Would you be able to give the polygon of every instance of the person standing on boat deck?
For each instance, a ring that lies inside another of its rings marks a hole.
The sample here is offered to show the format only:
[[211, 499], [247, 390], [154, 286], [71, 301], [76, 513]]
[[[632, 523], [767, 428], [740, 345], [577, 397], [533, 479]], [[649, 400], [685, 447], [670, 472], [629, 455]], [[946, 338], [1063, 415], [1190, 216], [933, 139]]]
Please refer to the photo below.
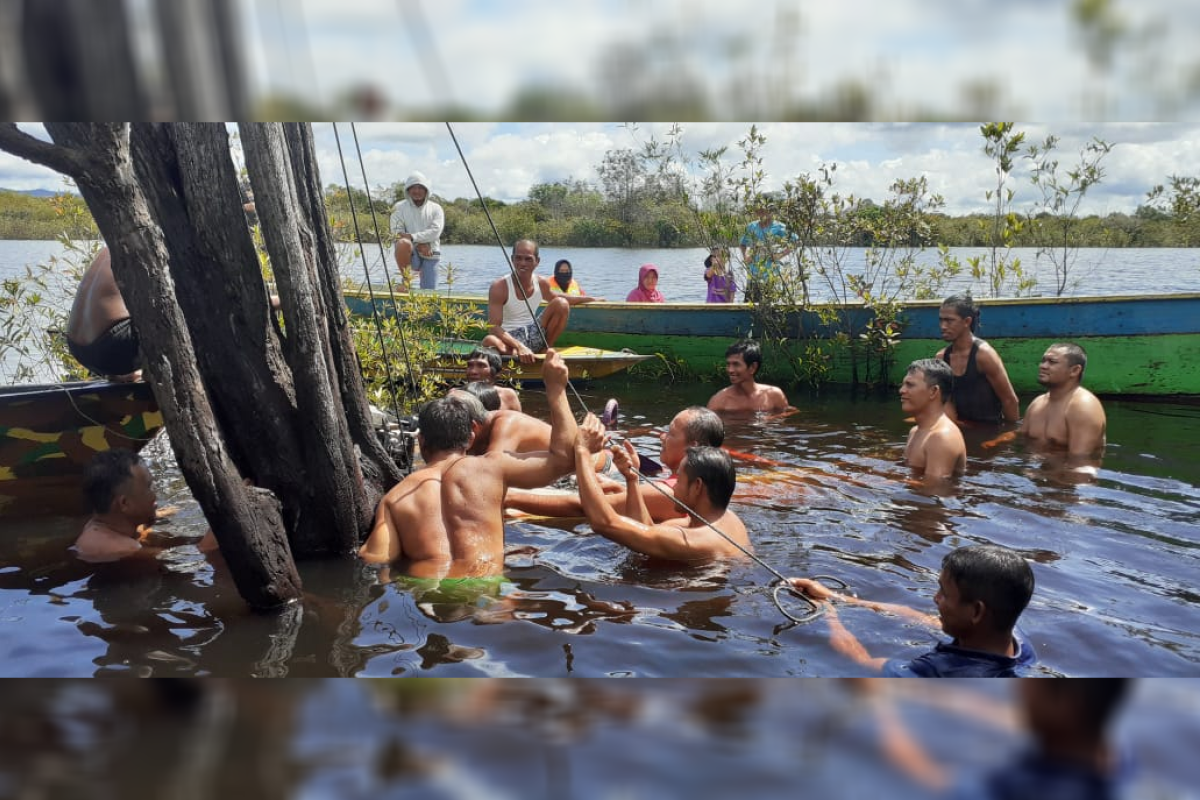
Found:
[[998, 424], [1005, 421], [1014, 423], [1020, 420], [1019, 402], [1001, 358], [992, 346], [974, 335], [979, 319], [979, 308], [970, 295], [953, 295], [945, 300], [939, 312], [939, 322], [942, 338], [950, 344], [938, 353], [938, 358], [950, 364], [953, 374], [951, 398], [946, 411], [955, 421], [968, 421]]
[[547, 351], [543, 372], [551, 418], [550, 448], [545, 452], [518, 454], [494, 450], [478, 457], [466, 454], [473, 441], [472, 419], [483, 411], [475, 397], [459, 391], [427, 403], [420, 412], [418, 441], [426, 466], [412, 473], [386, 494], [377, 510], [374, 527], [358, 554], [370, 563], [390, 563], [406, 559], [408, 574], [419, 578], [471, 577], [501, 574], [504, 564], [504, 531], [502, 505], [508, 487], [532, 488], [546, 485], [571, 471], [574, 465], [573, 444], [577, 429], [566, 395], [568, 366], [554, 349]]
[[749, 223], [740, 241], [741, 256], [748, 269], [748, 279], [745, 298], [747, 302], [762, 302], [766, 285], [779, 278], [783, 259], [792, 253], [798, 240], [796, 234], [789, 232], [785, 224], [774, 219], [776, 202], [768, 198], [759, 198], [756, 202], [757, 221]]
[[[890, 677], [1020, 677], [1028, 673], [1038, 660], [1032, 644], [1015, 626], [1031, 598], [1035, 585], [1033, 572], [1024, 557], [1012, 549], [995, 545], [973, 545], [955, 549], [944, 557], [934, 599], [938, 618], [905, 606], [865, 600], [851, 595], [842, 595], [813, 579], [791, 578], [791, 586], [824, 604], [832, 647], [862, 666]], [[953, 641], [939, 643], [933, 650], [910, 661], [873, 657], [840, 620], [834, 604], [835, 600], [911, 619], [946, 633]]]
[[659, 279], [658, 268], [652, 264], [643, 264], [639, 270], [639, 279], [638, 286], [627, 295], [626, 302], [647, 303], [665, 303], [665, 298], [657, 289]]
[[497, 386], [496, 381], [502, 369], [503, 362], [498, 353], [490, 348], [477, 348], [468, 355], [465, 370], [465, 377], [468, 382], [481, 382], [494, 386], [500, 398], [501, 408], [520, 412], [522, 409], [518, 394], [513, 388]]
[[730, 303], [736, 301], [737, 289], [736, 279], [728, 267], [727, 249], [721, 247], [712, 247], [704, 263], [705, 268], [704, 277], [708, 285], [706, 303]]
[[[593, 470], [589, 468], [593, 453], [604, 444], [605, 428], [593, 414], [588, 414], [578, 430], [575, 442], [576, 473], [584, 512], [595, 532], [636, 552], [655, 558], [676, 561], [692, 561], [743, 556], [743, 552], [732, 541], [748, 551], [752, 548], [745, 526], [728, 505], [736, 485], [736, 471], [730, 456], [717, 447], [691, 447], [686, 450], [673, 489], [674, 497], [694, 511], [696, 515], [655, 524], [641, 499], [638, 484], [639, 476], [632, 466], [637, 456], [630, 443], [612, 449], [615, 464], [626, 478], [628, 503], [623, 514], [611, 506]], [[710, 525], [726, 534], [721, 537]]]
[[[675, 503], [670, 492], [674, 487], [679, 469], [688, 448], [696, 446], [719, 447], [723, 444], [725, 432], [723, 422], [715, 412], [700, 406], [691, 406], [675, 415], [663, 436], [659, 462], [673, 474], [654, 485], [645, 481], [639, 483], [637, 489], [652, 520], [658, 522], [685, 516]], [[550, 493], [535, 491], [510, 490], [505, 501], [506, 506], [526, 513], [549, 517], [577, 517], [584, 515], [581, 497], [576, 493]], [[627, 507], [629, 487], [623, 483], [616, 487], [605, 487], [605, 495], [610, 505], [619, 511]], [[635, 463], [640, 471], [645, 472], [639, 458]]]
[[1100, 454], [1104, 450], [1106, 434], [1106, 417], [1102, 404], [1093, 393], [1080, 386], [1088, 358], [1082, 347], [1073, 343], [1055, 343], [1045, 351], [1039, 367], [1038, 382], [1048, 390], [1030, 403], [1020, 430], [1031, 440], [1045, 443], [1055, 448], [1066, 449], [1071, 458], [1088, 458]]
[[417, 270], [420, 288], [432, 290], [437, 288], [439, 260], [441, 255], [440, 238], [444, 228], [444, 211], [440, 205], [429, 198], [429, 182], [421, 172], [413, 172], [405, 182], [405, 199], [395, 204], [390, 219], [390, 229], [395, 238], [394, 254], [397, 266], [405, 277], [411, 275], [411, 270]]
[[760, 344], [753, 340], [742, 340], [731, 345], [726, 352], [726, 369], [731, 385], [719, 391], [708, 401], [707, 408], [717, 412], [778, 411], [791, 407], [784, 392], [778, 387], [757, 383], [756, 378], [762, 361]]
[[[521, 239], [514, 244], [511, 255], [515, 276], [511, 273], [494, 281], [489, 289], [488, 306], [489, 332], [480, 345], [493, 348], [503, 355], [515, 356], [523, 363], [533, 363], [535, 354], [552, 347], [566, 327], [571, 306], [596, 301], [592, 296], [553, 295], [549, 279], [535, 274], [540, 258], [538, 244], [530, 239]], [[535, 317], [540, 304], [546, 304], [545, 310]]]
[[69, 352], [88, 370], [115, 382], [129, 382], [140, 378], [140, 351], [138, 337], [112, 271], [110, 249], [103, 245], [84, 274], [74, 299], [66, 328], [66, 339]]
[[938, 359], [922, 359], [911, 363], [899, 391], [902, 410], [916, 418], [916, 423], [910, 431], [905, 450], [905, 460], [910, 467], [922, 474], [925, 481], [938, 481], [948, 479], [964, 471], [966, 464], [966, 448], [961, 430], [944, 412], [950, 396], [953, 376], [949, 364]]

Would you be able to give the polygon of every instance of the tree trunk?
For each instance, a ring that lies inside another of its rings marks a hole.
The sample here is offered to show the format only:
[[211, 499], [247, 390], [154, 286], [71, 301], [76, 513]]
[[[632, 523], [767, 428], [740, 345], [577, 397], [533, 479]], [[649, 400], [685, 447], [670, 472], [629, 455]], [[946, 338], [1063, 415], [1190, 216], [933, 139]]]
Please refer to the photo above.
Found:
[[[342, 303], [333, 244], [324, 213], [310, 130], [305, 126], [246, 125], [243, 134], [259, 213], [280, 292], [286, 336], [272, 318], [257, 259], [244, 218], [224, 125], [179, 123], [126, 125], [48, 124], [55, 146], [34, 140], [9, 125], [0, 130], [0, 146], [74, 177], [113, 253], [113, 270], [142, 341], [147, 377], [154, 387], [180, 468], [215, 533], [242, 596], [255, 607], [270, 607], [299, 596], [300, 587], [291, 556], [351, 552], [369, 527], [379, 497], [401, 474], [375, 438]], [[251, 479], [258, 489], [244, 488], [241, 476]]]

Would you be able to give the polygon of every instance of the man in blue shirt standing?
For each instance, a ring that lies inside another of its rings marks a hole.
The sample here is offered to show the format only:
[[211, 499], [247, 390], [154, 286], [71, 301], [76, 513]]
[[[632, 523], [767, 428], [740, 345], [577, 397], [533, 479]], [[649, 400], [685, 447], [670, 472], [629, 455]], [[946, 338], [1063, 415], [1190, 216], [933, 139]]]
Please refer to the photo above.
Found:
[[759, 302], [763, 299], [765, 287], [780, 276], [781, 262], [794, 251], [798, 237], [788, 231], [787, 226], [773, 218], [777, 203], [769, 198], [761, 198], [756, 201], [757, 221], [749, 223], [740, 241], [742, 258], [748, 269], [746, 302]]

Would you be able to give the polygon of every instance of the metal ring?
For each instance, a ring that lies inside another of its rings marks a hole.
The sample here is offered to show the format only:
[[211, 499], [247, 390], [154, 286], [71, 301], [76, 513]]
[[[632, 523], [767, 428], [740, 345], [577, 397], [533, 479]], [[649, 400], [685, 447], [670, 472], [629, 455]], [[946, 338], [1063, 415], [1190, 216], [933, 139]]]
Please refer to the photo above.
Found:
[[[785, 579], [777, 579], [772, 585], [772, 598], [778, 609], [784, 616], [796, 623], [801, 624], [810, 622], [822, 616], [823, 612], [822, 605], [793, 587], [790, 582]], [[787, 591], [795, 597], [802, 599], [812, 610], [804, 616], [797, 616], [789, 612], [784, 606], [780, 596], [782, 591]]]

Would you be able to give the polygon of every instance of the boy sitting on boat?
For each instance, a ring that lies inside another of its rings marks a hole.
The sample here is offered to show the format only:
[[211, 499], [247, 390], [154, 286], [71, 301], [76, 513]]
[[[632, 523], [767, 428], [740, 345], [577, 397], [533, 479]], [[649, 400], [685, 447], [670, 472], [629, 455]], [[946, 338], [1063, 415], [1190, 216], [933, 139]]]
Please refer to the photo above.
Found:
[[[1016, 627], [1017, 621], [1031, 598], [1034, 587], [1034, 573], [1024, 558], [1016, 551], [996, 545], [974, 545], [956, 549], [945, 556], [939, 578], [939, 589], [934, 597], [938, 618], [905, 606], [864, 600], [839, 593], [812, 579], [792, 579], [792, 586], [824, 604], [833, 648], [867, 668], [890, 677], [1019, 677], [1027, 674], [1038, 660], [1032, 645]], [[953, 639], [910, 661], [873, 657], [840, 620], [834, 600], [865, 606], [879, 612], [895, 614], [940, 629]]]

